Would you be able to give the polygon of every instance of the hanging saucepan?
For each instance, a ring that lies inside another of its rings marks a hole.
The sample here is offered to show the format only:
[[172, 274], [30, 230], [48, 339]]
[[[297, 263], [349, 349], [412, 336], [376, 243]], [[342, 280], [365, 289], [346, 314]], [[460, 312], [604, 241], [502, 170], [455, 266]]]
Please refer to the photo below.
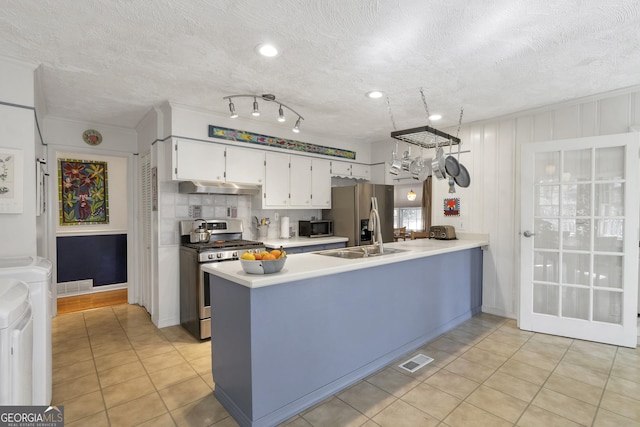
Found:
[[446, 167], [443, 149], [438, 145], [438, 142], [436, 142], [436, 152], [431, 164], [432, 168], [432, 173], [438, 180], [442, 180], [446, 178]]
[[448, 175], [454, 177], [459, 175], [460, 171], [459, 163], [457, 159], [451, 154], [451, 146], [453, 142], [450, 138], [449, 143], [449, 154], [445, 160], [445, 168]]
[[469, 187], [470, 183], [470, 177], [468, 172], [466, 168], [462, 163], [459, 163], [460, 172], [459, 175], [455, 176], [454, 179], [457, 185], [464, 188]]

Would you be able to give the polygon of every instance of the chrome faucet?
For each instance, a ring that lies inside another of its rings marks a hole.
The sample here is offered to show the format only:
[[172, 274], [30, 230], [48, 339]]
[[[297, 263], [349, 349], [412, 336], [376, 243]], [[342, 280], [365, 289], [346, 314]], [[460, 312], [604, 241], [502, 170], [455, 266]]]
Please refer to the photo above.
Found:
[[368, 224], [368, 228], [372, 235], [373, 245], [379, 247], [379, 253], [383, 255], [383, 242], [379, 215], [378, 210], [378, 206], [377, 199], [375, 196], [371, 198], [372, 206], [370, 213]]

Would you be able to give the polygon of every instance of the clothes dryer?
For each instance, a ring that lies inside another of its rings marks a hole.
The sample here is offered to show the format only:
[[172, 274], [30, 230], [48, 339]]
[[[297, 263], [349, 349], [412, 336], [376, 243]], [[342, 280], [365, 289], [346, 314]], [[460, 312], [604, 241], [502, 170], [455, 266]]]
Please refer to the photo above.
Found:
[[0, 278], [13, 278], [24, 282], [29, 286], [31, 304], [33, 313], [33, 385], [32, 389], [33, 395], [33, 405], [50, 405], [52, 397], [52, 312], [52, 307], [56, 303], [52, 291], [52, 264], [49, 260], [39, 257], [25, 256], [27, 257], [0, 258]]
[[29, 294], [29, 287], [24, 282], [13, 279], [0, 279], [0, 406], [11, 405], [32, 405], [32, 392], [33, 380], [32, 376], [33, 344], [33, 320]]

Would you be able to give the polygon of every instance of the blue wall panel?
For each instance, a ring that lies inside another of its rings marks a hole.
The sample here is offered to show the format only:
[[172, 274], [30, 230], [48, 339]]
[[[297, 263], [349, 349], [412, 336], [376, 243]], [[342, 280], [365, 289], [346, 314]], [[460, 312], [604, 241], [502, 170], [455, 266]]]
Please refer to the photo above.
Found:
[[113, 235], [69, 236], [56, 238], [57, 252], [57, 283], [79, 280], [93, 279], [93, 286], [123, 283], [127, 283], [127, 234]]

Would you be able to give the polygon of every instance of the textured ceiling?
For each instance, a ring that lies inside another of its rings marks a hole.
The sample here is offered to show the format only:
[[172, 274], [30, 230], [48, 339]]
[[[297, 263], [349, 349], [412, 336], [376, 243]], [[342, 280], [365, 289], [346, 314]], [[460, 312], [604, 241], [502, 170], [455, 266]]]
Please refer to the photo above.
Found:
[[[460, 107], [464, 107], [465, 123], [611, 90], [640, 84], [640, 2], [636, 0], [531, 1], [527, 0], [260, 0], [155, 0], [26, 0], [2, 2], [0, 13], [0, 55], [41, 64], [44, 97], [49, 115], [133, 128], [151, 107], [165, 100], [228, 114], [223, 96], [242, 93], [271, 93], [304, 116], [303, 131], [360, 141], [386, 140], [393, 128], [385, 98], [373, 100], [364, 97], [365, 92], [376, 89], [386, 92], [397, 129], [421, 126], [427, 122], [419, 90], [423, 87], [430, 110], [445, 116], [435, 127], [445, 127], [457, 124]], [[276, 58], [261, 58], [253, 49], [262, 42], [273, 42], [281, 52]], [[263, 105], [263, 115], [255, 120], [272, 121], [278, 106]], [[250, 99], [237, 100], [236, 107], [242, 116], [250, 113]]]

